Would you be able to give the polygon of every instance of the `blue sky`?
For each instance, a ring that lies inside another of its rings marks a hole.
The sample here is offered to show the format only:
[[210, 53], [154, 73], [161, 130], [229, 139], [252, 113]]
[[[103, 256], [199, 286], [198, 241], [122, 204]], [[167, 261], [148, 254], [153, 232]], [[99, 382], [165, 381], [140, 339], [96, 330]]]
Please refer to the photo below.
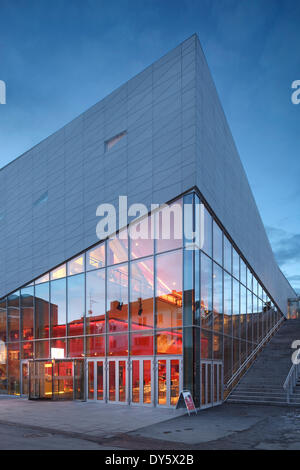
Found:
[[291, 83], [300, 78], [300, 4], [294, 1], [267, 0], [86, 0], [0, 0], [0, 80], [5, 80], [7, 85], [7, 105], [0, 105], [0, 168], [75, 117], [195, 32], [199, 35], [230, 126], [276, 257], [280, 266], [296, 290], [300, 291], [300, 106], [291, 103]]

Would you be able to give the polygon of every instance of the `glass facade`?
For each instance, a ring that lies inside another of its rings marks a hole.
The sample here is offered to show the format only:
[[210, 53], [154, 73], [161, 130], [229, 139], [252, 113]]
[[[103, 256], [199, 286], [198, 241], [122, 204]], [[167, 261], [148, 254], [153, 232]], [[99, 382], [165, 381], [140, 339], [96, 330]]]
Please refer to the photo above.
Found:
[[[276, 325], [282, 316], [257, 278], [198, 195], [194, 191], [140, 222], [136, 222], [115, 236], [89, 249], [0, 301], [0, 393], [27, 394], [32, 397], [90, 399], [103, 401], [172, 406], [176, 404], [180, 389], [186, 388], [192, 391], [197, 406], [206, 406], [222, 400], [224, 387], [270, 330]], [[147, 239], [129, 236], [134, 230], [137, 234], [142, 223], [151, 235]]]

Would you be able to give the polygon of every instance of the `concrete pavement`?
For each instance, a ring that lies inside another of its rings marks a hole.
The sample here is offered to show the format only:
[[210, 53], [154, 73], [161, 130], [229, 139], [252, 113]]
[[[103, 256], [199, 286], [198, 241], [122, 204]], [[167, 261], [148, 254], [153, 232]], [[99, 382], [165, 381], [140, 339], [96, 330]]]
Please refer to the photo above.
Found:
[[208, 449], [279, 449], [300, 450], [300, 408], [254, 405], [226, 404], [199, 412], [197, 416], [188, 416], [184, 410], [176, 410], [116, 405], [107, 405], [96, 403], [72, 402], [36, 402], [16, 398], [0, 397], [0, 449], [112, 449], [119, 450], [124, 449], [181, 450]]

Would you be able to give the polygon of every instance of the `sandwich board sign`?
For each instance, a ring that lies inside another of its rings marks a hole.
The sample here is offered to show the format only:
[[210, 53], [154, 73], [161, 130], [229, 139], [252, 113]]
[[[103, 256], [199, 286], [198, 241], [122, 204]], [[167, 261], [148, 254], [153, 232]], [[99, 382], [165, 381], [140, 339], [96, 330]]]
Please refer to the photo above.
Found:
[[187, 410], [189, 415], [193, 412], [196, 414], [197, 414], [197, 410], [194, 403], [193, 398], [190, 391], [188, 390], [182, 390], [180, 393], [176, 407], [176, 409], [186, 407]]

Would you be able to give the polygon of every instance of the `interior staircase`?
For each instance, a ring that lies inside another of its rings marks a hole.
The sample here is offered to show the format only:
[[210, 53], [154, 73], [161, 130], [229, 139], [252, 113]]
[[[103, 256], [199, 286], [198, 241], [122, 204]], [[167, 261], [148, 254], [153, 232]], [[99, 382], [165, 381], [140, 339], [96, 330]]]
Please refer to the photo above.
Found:
[[[294, 350], [290, 347], [293, 341], [300, 338], [300, 319], [284, 321], [278, 332], [274, 335], [242, 378], [238, 384], [228, 396], [227, 403], [236, 403], [274, 405], [287, 405], [287, 395], [283, 388], [283, 385], [292, 365], [291, 357]], [[290, 405], [300, 406], [300, 378], [290, 398]]]

